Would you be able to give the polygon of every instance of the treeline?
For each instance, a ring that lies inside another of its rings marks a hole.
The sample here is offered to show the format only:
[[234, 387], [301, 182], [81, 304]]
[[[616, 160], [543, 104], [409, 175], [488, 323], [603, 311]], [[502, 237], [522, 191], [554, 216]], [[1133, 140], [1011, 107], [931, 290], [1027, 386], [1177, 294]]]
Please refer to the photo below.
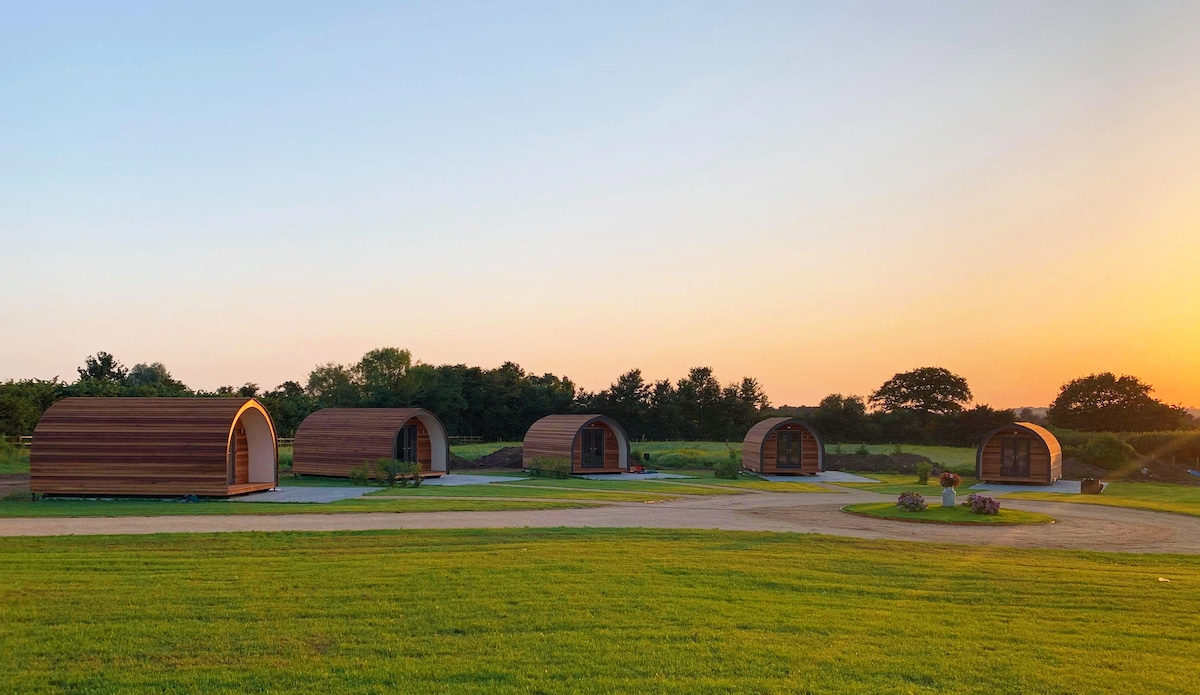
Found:
[[[423, 407], [437, 414], [452, 435], [478, 436], [488, 441], [517, 441], [534, 421], [548, 414], [598, 412], [618, 420], [634, 440], [703, 440], [738, 442], [757, 419], [777, 415], [799, 416], [814, 423], [829, 443], [880, 443], [973, 445], [985, 431], [1012, 421], [1013, 412], [972, 404], [972, 395], [965, 379], [943, 368], [930, 367], [897, 374], [868, 396], [830, 394], [815, 407], [772, 407], [759, 383], [751, 377], [723, 385], [708, 366], [691, 369], [682, 379], [647, 382], [637, 368], [622, 375], [608, 388], [595, 393], [581, 390], [568, 377], [529, 373], [511, 361], [493, 369], [461, 365], [430, 365], [414, 361], [408, 350], [382, 348], [370, 351], [354, 364], [324, 364], [313, 369], [303, 383], [291, 380], [265, 392], [253, 383], [218, 388], [214, 391], [193, 390], [173, 377], [162, 363], [138, 364], [126, 369], [113, 355], [101, 352], [85, 360], [74, 381], [30, 379], [0, 382], [0, 435], [30, 435], [42, 413], [55, 401], [68, 396], [257, 397], [271, 414], [280, 436], [291, 436], [306, 416], [324, 407]], [[1184, 409], [1159, 403], [1150, 396], [1151, 388], [1135, 379], [1107, 374], [1086, 377], [1067, 383], [1049, 411], [1050, 424], [1081, 430], [1130, 421], [1143, 431], [1174, 430], [1194, 425]]]

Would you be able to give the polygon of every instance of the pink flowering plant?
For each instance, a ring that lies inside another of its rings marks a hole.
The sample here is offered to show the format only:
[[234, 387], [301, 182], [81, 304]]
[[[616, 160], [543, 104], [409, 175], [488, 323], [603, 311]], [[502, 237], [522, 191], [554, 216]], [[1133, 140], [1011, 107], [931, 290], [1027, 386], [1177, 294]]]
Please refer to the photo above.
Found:
[[900, 494], [897, 503], [898, 507], [907, 511], [913, 512], [924, 511], [928, 508], [922, 494], [912, 491], [907, 491]]
[[940, 485], [944, 488], [955, 488], [961, 483], [961, 477], [955, 473], [949, 472], [943, 472], [939, 479]]
[[992, 515], [998, 514], [1001, 505], [997, 499], [978, 494], [972, 494], [968, 496], [967, 503], [972, 513]]

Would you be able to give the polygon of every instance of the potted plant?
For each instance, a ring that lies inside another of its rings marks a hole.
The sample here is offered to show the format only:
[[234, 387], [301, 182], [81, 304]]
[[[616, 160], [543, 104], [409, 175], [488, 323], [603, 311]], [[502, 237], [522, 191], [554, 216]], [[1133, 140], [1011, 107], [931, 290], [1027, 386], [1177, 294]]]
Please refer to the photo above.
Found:
[[955, 489], [961, 481], [960, 475], [950, 472], [943, 472], [939, 478], [939, 482], [943, 488], [942, 501], [943, 507], [952, 507], [956, 506], [956, 493]]

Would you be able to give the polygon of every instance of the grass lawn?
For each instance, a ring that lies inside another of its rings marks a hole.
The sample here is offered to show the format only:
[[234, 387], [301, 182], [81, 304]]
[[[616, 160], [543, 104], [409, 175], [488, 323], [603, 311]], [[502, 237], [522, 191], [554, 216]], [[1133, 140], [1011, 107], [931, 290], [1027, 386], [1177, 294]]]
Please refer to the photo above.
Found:
[[45, 499], [38, 501], [0, 501], [0, 517], [52, 517], [204, 515], [236, 515], [321, 514], [378, 512], [490, 511], [559, 508], [574, 508], [588, 505], [581, 503], [545, 501], [512, 501], [496, 499], [465, 500], [441, 499], [433, 497], [420, 497], [408, 499], [354, 499], [322, 504], [308, 503], [236, 502], [209, 500], [192, 503], [179, 501], [126, 499], [102, 500]]
[[1166, 483], [1132, 482], [1114, 482], [1108, 484], [1101, 495], [1074, 495], [1038, 492], [1004, 493], [1003, 498], [1114, 506], [1200, 516], [1200, 486], [1175, 485]]
[[[729, 448], [740, 449], [742, 443], [706, 442], [691, 441], [687, 442], [679, 441], [675, 442], [631, 442], [631, 448], [639, 463], [653, 468], [666, 469], [689, 468], [711, 468], [716, 464], [727, 459]], [[643, 453], [649, 453], [652, 459], [647, 463], [641, 459]]]
[[636, 481], [624, 480], [594, 480], [576, 477], [563, 479], [557, 478], [536, 478], [495, 483], [498, 487], [532, 486], [589, 490], [604, 490], [638, 492], [649, 492], [659, 494], [707, 495], [742, 494], [739, 490], [727, 487], [720, 487], [712, 485], [687, 485], [664, 480], [640, 480]]
[[679, 498], [662, 491], [650, 490], [636, 492], [589, 489], [579, 489], [538, 486], [528, 486], [488, 484], [482, 485], [448, 486], [443, 487], [424, 485], [418, 488], [400, 487], [384, 488], [369, 495], [373, 497], [406, 498], [417, 497], [468, 497], [491, 498], [518, 497], [523, 498], [542, 498], [637, 502], [670, 500]]
[[[910, 445], [900, 445], [902, 453], [922, 455], [946, 469], [962, 475], [974, 475], [976, 462], [976, 449], [972, 447], [961, 447]], [[856, 452], [860, 445], [856, 444], [844, 444], [838, 445], [826, 444], [826, 454], [842, 453], [847, 454], [852, 454]], [[884, 444], [880, 445], [865, 445], [870, 454], [893, 454], [897, 446], [893, 444]]]
[[493, 442], [489, 443], [451, 445], [450, 452], [468, 461], [474, 461], [484, 456], [495, 452], [504, 447], [518, 447], [522, 446], [522, 442]]
[[852, 504], [843, 509], [852, 514], [895, 520], [930, 523], [1008, 525], [1047, 523], [1055, 521], [1050, 515], [1003, 508], [996, 515], [974, 514], [963, 504], [950, 508], [942, 507], [939, 500], [930, 504], [927, 510], [919, 512], [905, 511], [892, 502]]
[[1200, 652], [1200, 558], [945, 546], [784, 534], [654, 530], [514, 529], [502, 530], [0, 538], [0, 692], [428, 693], [793, 692], [882, 693], [1195, 693]]

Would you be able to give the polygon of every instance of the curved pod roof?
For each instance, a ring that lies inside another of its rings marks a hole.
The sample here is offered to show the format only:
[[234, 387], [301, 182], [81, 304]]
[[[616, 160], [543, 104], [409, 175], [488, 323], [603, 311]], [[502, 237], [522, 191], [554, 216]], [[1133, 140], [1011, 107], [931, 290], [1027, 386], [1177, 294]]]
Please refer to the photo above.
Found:
[[429, 473], [448, 473], [449, 445], [445, 427], [433, 413], [421, 408], [325, 408], [309, 415], [297, 429], [293, 448], [293, 469], [296, 473], [314, 475], [348, 476], [350, 469], [363, 463], [396, 456], [396, 443], [403, 427], [414, 419], [419, 422], [428, 438]]
[[603, 424], [610, 428], [616, 437], [618, 446], [618, 469], [627, 471], [629, 467], [630, 443], [626, 432], [618, 422], [606, 416], [595, 414], [581, 415], [549, 415], [538, 420], [528, 429], [524, 437], [522, 458], [524, 466], [528, 469], [534, 458], [563, 458], [572, 459], [576, 446], [583, 430], [592, 424]]
[[824, 443], [818, 431], [811, 425], [797, 418], [785, 417], [777, 417], [762, 420], [751, 427], [744, 438], [742, 454], [744, 469], [761, 472], [764, 458], [764, 451], [771, 435], [781, 428], [790, 425], [798, 425], [811, 434], [816, 441], [817, 455], [817, 471], [823, 471], [825, 459]]
[[[277, 480], [276, 434], [270, 416], [257, 400], [250, 398], [146, 398], [66, 398], [52, 405], [41, 417], [33, 435], [30, 459], [32, 491], [45, 494], [186, 495], [224, 496], [273, 487]], [[248, 484], [231, 483], [230, 459], [240, 442], [248, 464]]]

